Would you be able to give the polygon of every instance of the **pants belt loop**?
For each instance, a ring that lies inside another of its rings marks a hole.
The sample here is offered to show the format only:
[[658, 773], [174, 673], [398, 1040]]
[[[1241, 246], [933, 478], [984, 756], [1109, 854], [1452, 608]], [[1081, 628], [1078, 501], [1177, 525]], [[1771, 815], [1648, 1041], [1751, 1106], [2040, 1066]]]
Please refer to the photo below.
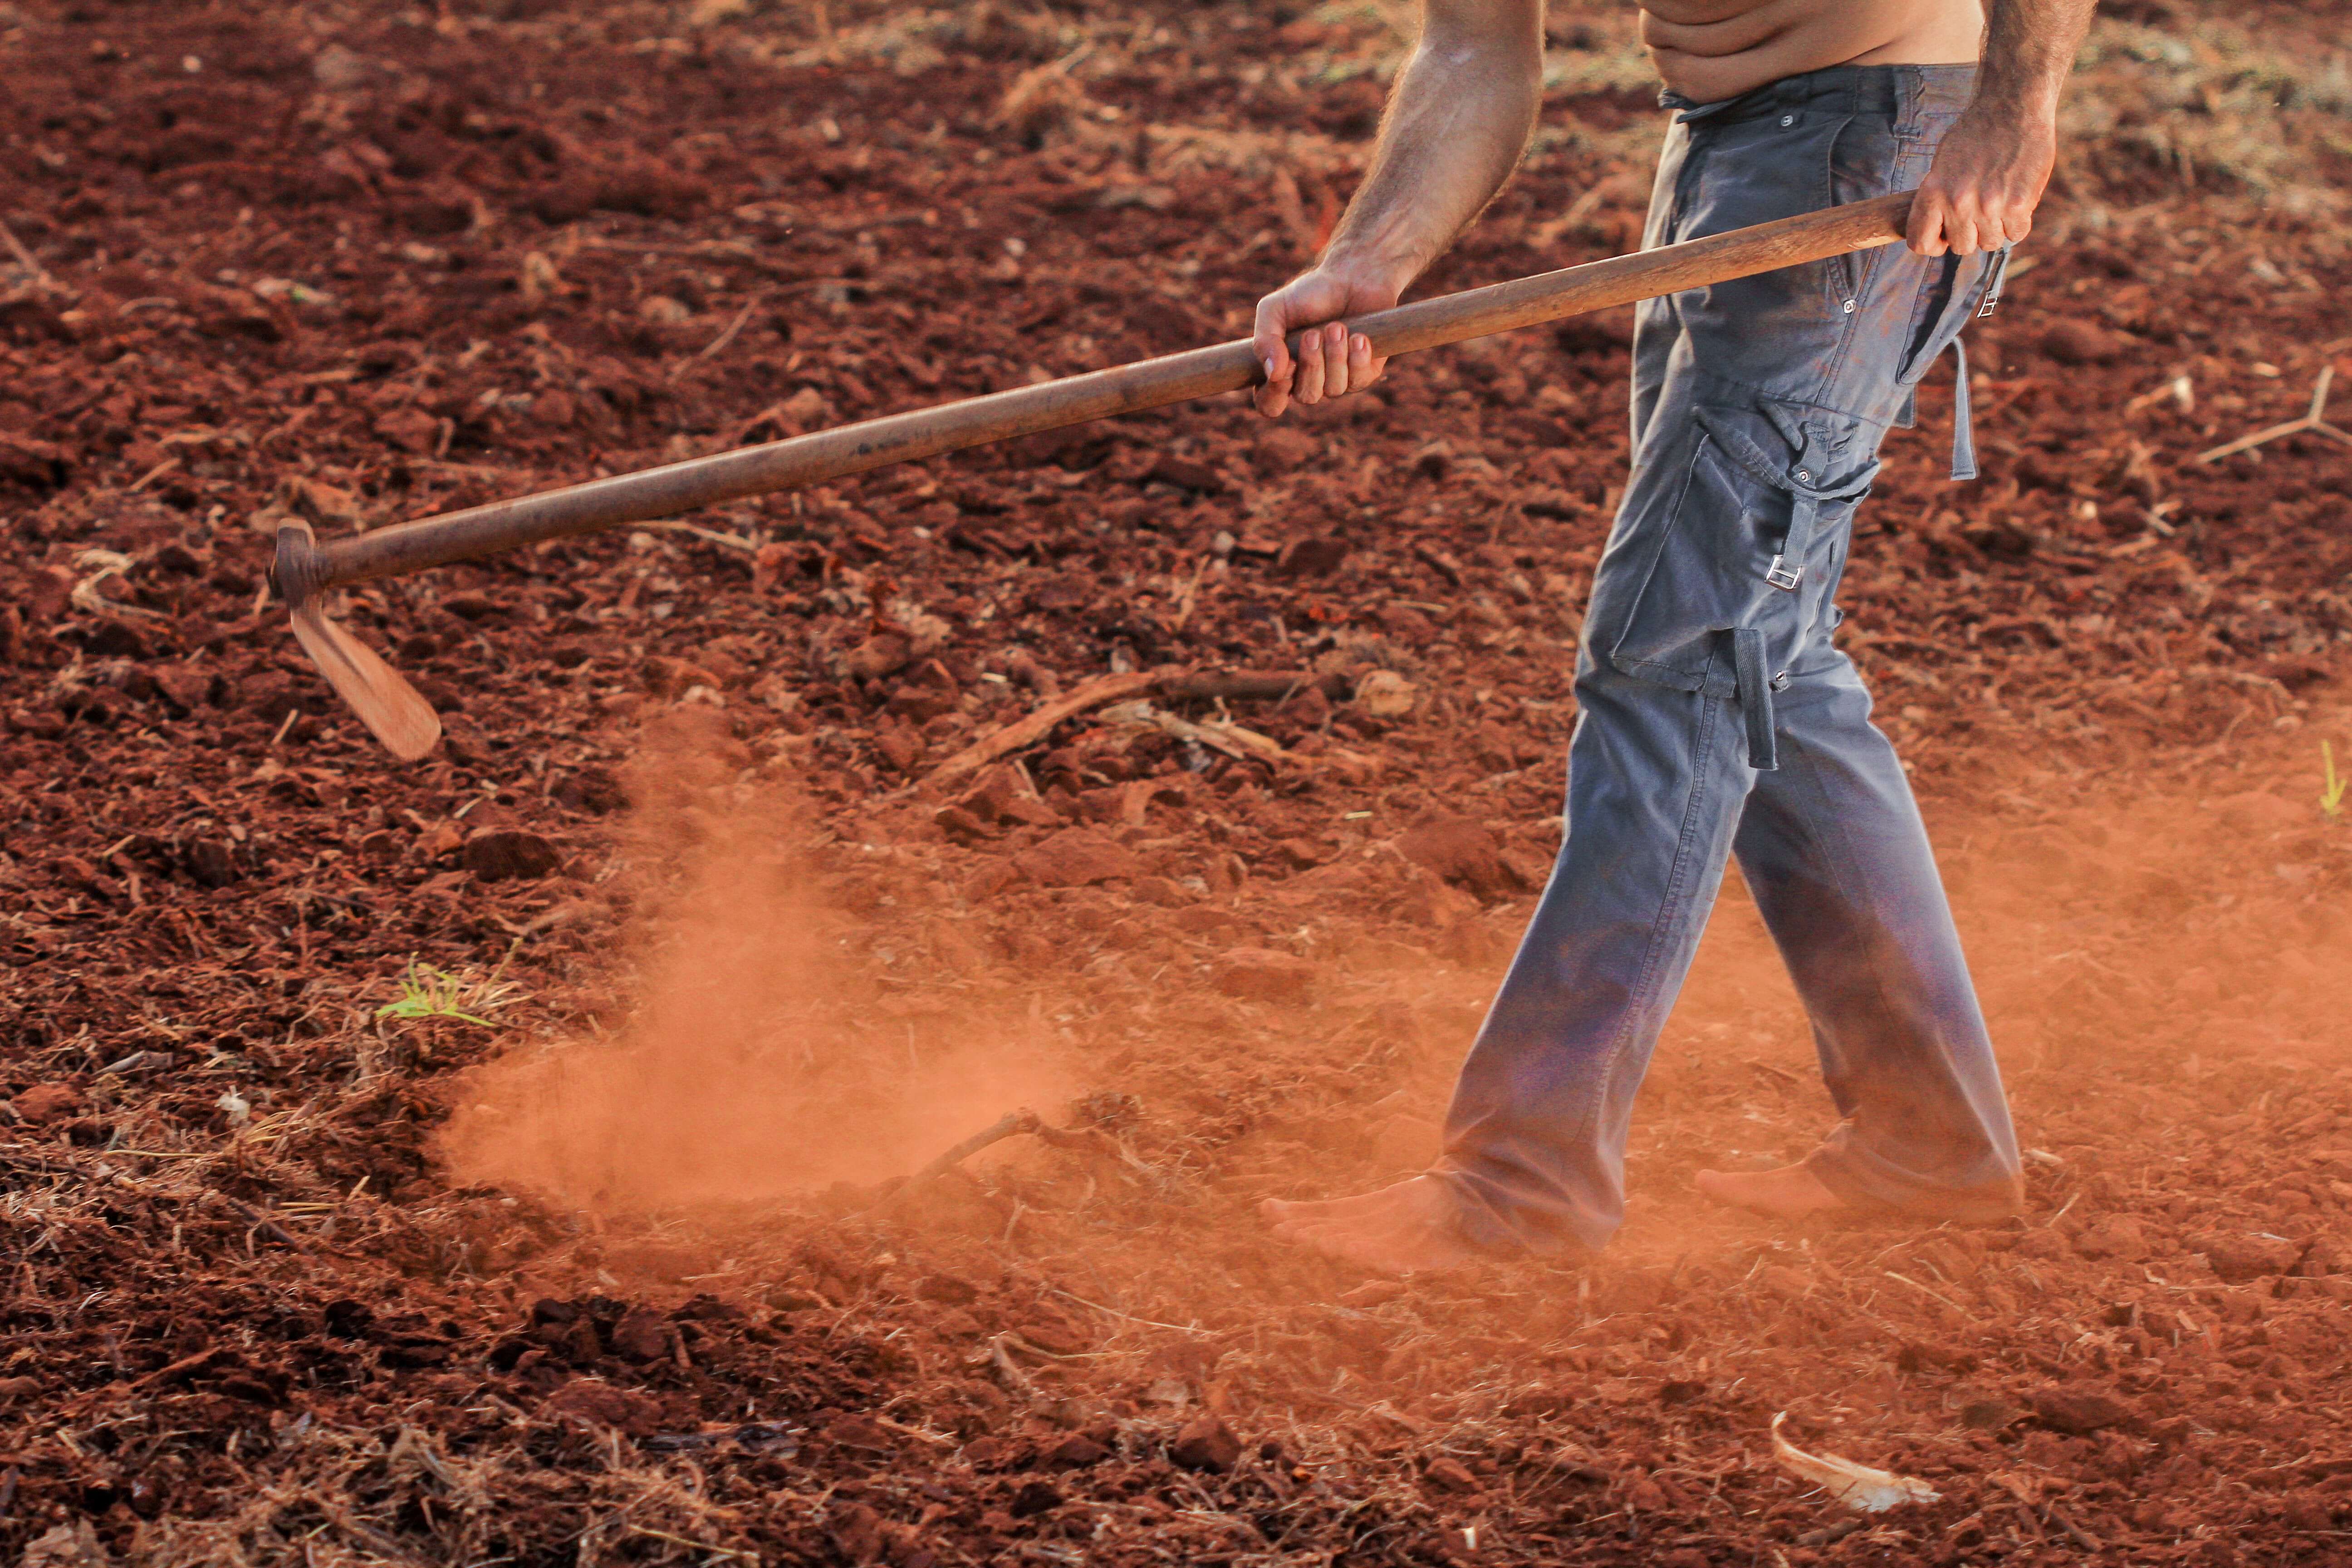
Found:
[[1741, 627], [1732, 630], [1738, 699], [1743, 712], [1749, 767], [1761, 771], [1777, 770], [1774, 716], [1770, 686], [1764, 668], [1764, 636], [1759, 628]]
[[1954, 402], [1954, 426], [1950, 479], [1957, 481], [1976, 479], [1979, 469], [1972, 425], [1969, 365], [1964, 342], [1957, 336], [1951, 341], [1957, 366]]

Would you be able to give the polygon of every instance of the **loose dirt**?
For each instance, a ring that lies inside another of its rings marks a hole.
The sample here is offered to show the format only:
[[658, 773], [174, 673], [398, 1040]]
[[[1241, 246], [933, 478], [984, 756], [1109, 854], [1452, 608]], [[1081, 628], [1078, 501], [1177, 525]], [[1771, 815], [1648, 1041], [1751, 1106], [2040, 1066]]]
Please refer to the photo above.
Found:
[[[1622, 315], [1400, 362], [1379, 393], [1268, 426], [1223, 401], [350, 593], [343, 612], [444, 709], [447, 746], [403, 769], [339, 710], [262, 597], [269, 527], [289, 511], [334, 532], [1239, 333], [1253, 299], [1309, 256], [1355, 178], [1401, 41], [1380, 6], [630, 4], [163, 8], [18, 2], [0, 7], [13, 250], [0, 257], [0, 1550], [29, 1563], [2335, 1563], [2352, 1527], [2346, 1303], [2352, 1295], [2352, 816], [2322, 810], [2322, 740], [2352, 773], [2352, 557], [2336, 444], [2306, 434], [2206, 466], [2196, 453], [2300, 412], [2352, 339], [2336, 9], [2132, 5], [2094, 34], [2057, 190], [2000, 311], [1971, 336], [1986, 481], [1945, 485], [1948, 389], [1895, 440], [1847, 574], [1847, 641], [1916, 766], [2030, 1148], [2031, 1212], [1994, 1230], [1762, 1226], [1702, 1208], [1692, 1170], [1800, 1154], [1828, 1125], [1800, 1013], [1745, 894], [1729, 890], [1640, 1107], [1627, 1232], [1596, 1266], [1498, 1265], [1403, 1286], [1301, 1265], [1260, 1239], [1258, 1198], [1351, 1190], [1427, 1159], [1448, 1079], [1552, 858], [1580, 599], [1624, 466]], [[1554, 17], [1544, 128], [1521, 177], [1428, 286], [1456, 288], [1615, 252], [1634, 236], [1657, 129], [1627, 16]], [[1167, 666], [1323, 675], [1286, 697], [1103, 707], [948, 789], [921, 782], [963, 746], [1107, 671]], [[1942, 1500], [1862, 1519], [1773, 1466], [1767, 1430], [1782, 1409], [1800, 1445], [1926, 1479]], [[1105, 1136], [1093, 1152], [1012, 1139], [898, 1204], [890, 1181], [1021, 1103]]]

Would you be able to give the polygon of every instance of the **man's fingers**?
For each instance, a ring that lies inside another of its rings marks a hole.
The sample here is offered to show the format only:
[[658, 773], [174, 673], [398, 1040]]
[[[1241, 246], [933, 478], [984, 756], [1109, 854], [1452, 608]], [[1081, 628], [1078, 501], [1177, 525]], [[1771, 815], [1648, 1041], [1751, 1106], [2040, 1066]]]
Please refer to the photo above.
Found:
[[1255, 392], [1255, 402], [1259, 413], [1270, 417], [1280, 416], [1289, 405], [1296, 369], [1284, 332], [1285, 310], [1278, 296], [1269, 296], [1260, 302], [1255, 325], [1254, 344], [1266, 380]]
[[1906, 229], [1906, 243], [1914, 253], [1927, 257], [1943, 255], [1946, 247], [1945, 230], [1947, 205], [1940, 193], [1923, 187], [1915, 197]]
[[1280, 312], [1270, 308], [1273, 302], [1270, 299], [1260, 307], [1252, 342], [1269, 383], [1286, 380], [1294, 368]]
[[1259, 412], [1271, 416], [1283, 412], [1292, 402], [1310, 405], [1367, 387], [1381, 374], [1386, 360], [1374, 355], [1370, 339], [1349, 330], [1343, 319], [1349, 311], [1381, 308], [1394, 299], [1318, 273], [1308, 273], [1259, 300], [1254, 322], [1253, 346], [1265, 379], [1253, 395]]
[[1322, 334], [1318, 331], [1308, 331], [1301, 336], [1298, 355], [1298, 368], [1293, 389], [1298, 402], [1312, 406], [1322, 399], [1325, 376], [1323, 360]]
[[1255, 401], [1257, 411], [1270, 417], [1280, 416], [1290, 403], [1294, 372], [1286, 366], [1279, 376], [1269, 374], [1266, 383], [1255, 390]]
[[1949, 249], [1955, 254], [1966, 256], [1988, 247], [1979, 241], [1986, 232], [1986, 220], [1981, 205], [1971, 202], [1958, 203], [1946, 223], [1946, 234]]
[[1325, 370], [1324, 395], [1331, 397], [1344, 395], [1349, 389], [1349, 371], [1347, 331], [1342, 324], [1334, 322], [1324, 326], [1317, 334], [1322, 343]]

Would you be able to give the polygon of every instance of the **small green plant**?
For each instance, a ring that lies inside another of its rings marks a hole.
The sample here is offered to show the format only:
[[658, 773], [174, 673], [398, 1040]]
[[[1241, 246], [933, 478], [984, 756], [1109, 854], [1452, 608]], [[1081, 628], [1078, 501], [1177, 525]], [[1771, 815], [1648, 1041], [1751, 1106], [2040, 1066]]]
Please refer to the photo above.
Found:
[[2337, 774], [2333, 763], [2332, 746], [2324, 740], [2322, 745], [2325, 783], [2319, 801], [2323, 812], [2331, 818], [2342, 816], [2344, 810], [2343, 803], [2351, 780]]
[[376, 1020], [451, 1018], [487, 1027], [495, 1026], [480, 1014], [495, 1011], [511, 999], [517, 988], [500, 981], [514, 951], [512, 946], [488, 978], [472, 984], [431, 965], [420, 963], [413, 954], [398, 984], [399, 995], [375, 1011]]

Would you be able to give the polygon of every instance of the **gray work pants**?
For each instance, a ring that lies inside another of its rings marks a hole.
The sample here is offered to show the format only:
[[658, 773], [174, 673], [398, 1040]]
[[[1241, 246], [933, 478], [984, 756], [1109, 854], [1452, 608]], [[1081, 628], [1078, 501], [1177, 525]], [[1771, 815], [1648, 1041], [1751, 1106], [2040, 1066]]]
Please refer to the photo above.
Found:
[[[1502, 1249], [1601, 1246], [1622, 1221], [1623, 1155], [1633, 1097], [1734, 853], [1808, 1009], [1830, 1094], [1844, 1121], [1809, 1163], [1849, 1203], [1936, 1212], [2013, 1193], [2019, 1161], [1997, 1068], [1919, 814], [1853, 666], [1831, 640], [1853, 511], [1871, 484], [1885, 430], [1910, 420], [1912, 389], [1957, 336], [1987, 286], [1988, 257], [1923, 258], [1893, 246], [1652, 300], [1641, 308], [1633, 348], [1633, 475], [1595, 579], [1575, 681], [1580, 710], [1570, 750], [1564, 846], [1535, 916], [1464, 1067], [1449, 1117], [1442, 1171], [1459, 1196], [1465, 1235]], [[1974, 67], [1842, 67], [1782, 80], [1733, 100], [1679, 108], [1658, 172], [1644, 244], [1669, 244], [1916, 185], [1972, 87]], [[1974, 473], [1961, 403], [1954, 477]]]

